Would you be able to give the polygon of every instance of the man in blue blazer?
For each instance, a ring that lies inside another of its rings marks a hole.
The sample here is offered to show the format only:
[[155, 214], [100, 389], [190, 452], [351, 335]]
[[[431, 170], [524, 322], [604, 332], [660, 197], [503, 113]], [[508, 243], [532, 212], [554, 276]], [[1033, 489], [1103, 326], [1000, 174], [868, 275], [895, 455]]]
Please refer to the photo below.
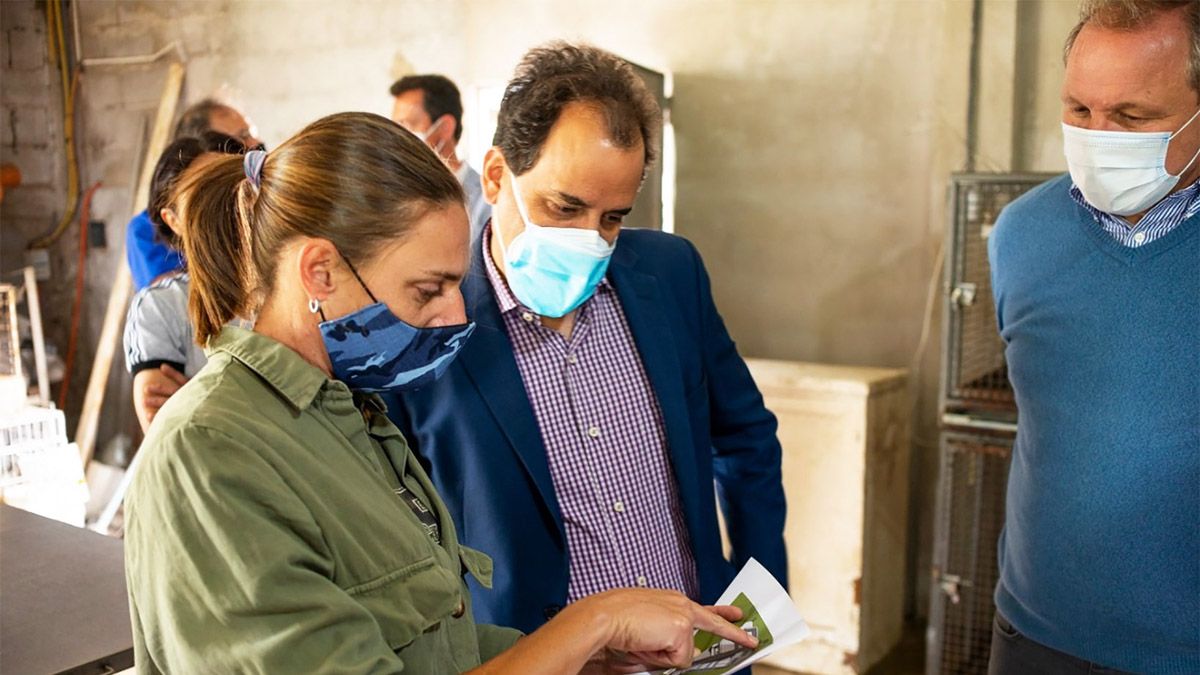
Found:
[[[740, 566], [753, 556], [786, 585], [785, 507], [776, 424], [718, 314], [700, 255], [687, 240], [660, 232], [620, 229], [654, 153], [660, 110], [635, 73], [619, 58], [593, 47], [554, 43], [529, 52], [505, 91], [493, 147], [485, 159], [482, 190], [494, 207], [492, 221], [473, 245], [472, 270], [462, 286], [466, 307], [479, 328], [439, 382], [390, 401], [390, 412], [424, 462], [455, 519], [462, 542], [490, 554], [496, 563], [492, 589], [471, 586], [476, 618], [532, 632], [570, 601], [621, 586], [670, 587], [708, 604], [716, 600]], [[716, 517], [719, 499], [732, 546], [732, 561], [724, 556]], [[420, 293], [453, 292], [432, 283]]]

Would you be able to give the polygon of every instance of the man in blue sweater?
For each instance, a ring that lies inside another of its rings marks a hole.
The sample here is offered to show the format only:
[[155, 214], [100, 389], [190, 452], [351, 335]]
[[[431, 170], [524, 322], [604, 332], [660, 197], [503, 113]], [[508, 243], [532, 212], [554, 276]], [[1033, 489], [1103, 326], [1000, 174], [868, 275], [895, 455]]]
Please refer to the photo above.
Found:
[[989, 243], [996, 307], [1020, 417], [1009, 480], [1006, 526], [1000, 540], [1000, 577], [990, 668], [991, 675], [1108, 672], [1200, 674], [1200, 182], [1200, 1], [1092, 0], [1084, 3], [1081, 22], [1068, 38], [1062, 126], [1069, 174], [1038, 187], [1005, 209]]

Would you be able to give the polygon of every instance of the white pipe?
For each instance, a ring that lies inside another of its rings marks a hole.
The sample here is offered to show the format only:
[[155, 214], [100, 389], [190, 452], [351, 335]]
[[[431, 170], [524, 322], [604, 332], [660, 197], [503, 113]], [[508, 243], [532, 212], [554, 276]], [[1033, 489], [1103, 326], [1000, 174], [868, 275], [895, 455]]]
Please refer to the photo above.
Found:
[[186, 62], [186, 56], [181, 44], [177, 41], [172, 42], [153, 54], [137, 56], [92, 58], [88, 59], [83, 57], [83, 47], [80, 34], [79, 5], [78, 0], [71, 0], [75, 54], [77, 62], [82, 66], [115, 66], [148, 64], [156, 61], [172, 51], [176, 52], [181, 62]]
[[24, 272], [26, 299], [30, 321], [36, 370], [39, 397], [42, 405], [48, 406], [50, 402], [49, 383], [39, 296], [36, 277], [36, 272], [34, 266], [26, 266]]
[[186, 62], [186, 56], [178, 41], [173, 41], [154, 54], [137, 56], [94, 58], [81, 59], [81, 63], [84, 67], [95, 66], [117, 66], [149, 64], [155, 62], [173, 51], [177, 53], [181, 62]]
[[76, 62], [78, 63], [82, 62], [82, 45], [80, 37], [79, 20], [78, 0], [71, 0], [71, 4], [73, 24], [74, 43]]

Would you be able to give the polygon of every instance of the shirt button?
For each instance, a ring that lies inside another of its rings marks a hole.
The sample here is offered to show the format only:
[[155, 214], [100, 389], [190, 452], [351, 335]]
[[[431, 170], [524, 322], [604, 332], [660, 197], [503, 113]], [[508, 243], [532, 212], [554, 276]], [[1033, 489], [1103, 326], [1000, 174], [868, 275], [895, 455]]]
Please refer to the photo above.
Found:
[[625, 506], [623, 502], [618, 500], [613, 505], [613, 510], [618, 513], [622, 513], [625, 512]]
[[1139, 245], [1145, 242], [1146, 236], [1145, 232], [1138, 232], [1133, 235], [1133, 242]]
[[594, 439], [599, 437], [601, 433], [600, 427], [596, 426], [591, 426], [587, 431], [588, 436]]
[[638, 587], [645, 587], [648, 585], [648, 581], [645, 576], [639, 575], [636, 580]]
[[462, 617], [465, 613], [465, 602], [460, 601], [454, 612], [452, 613], [452, 617], [457, 619]]
[[567, 362], [573, 365], [578, 363], [578, 357], [574, 354], [570, 354], [567, 358]]
[[532, 322], [534, 319], [534, 315], [530, 312], [526, 311], [522, 313], [521, 317], [524, 321], [528, 322]]

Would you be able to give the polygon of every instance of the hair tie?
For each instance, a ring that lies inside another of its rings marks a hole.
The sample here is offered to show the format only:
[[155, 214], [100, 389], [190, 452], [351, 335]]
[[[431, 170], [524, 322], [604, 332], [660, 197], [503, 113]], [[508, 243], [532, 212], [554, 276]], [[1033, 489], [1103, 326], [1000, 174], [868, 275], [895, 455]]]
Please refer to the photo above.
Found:
[[245, 153], [243, 161], [243, 168], [245, 175], [256, 189], [260, 188], [261, 180], [261, 171], [265, 161], [267, 153], [262, 150], [252, 150]]

